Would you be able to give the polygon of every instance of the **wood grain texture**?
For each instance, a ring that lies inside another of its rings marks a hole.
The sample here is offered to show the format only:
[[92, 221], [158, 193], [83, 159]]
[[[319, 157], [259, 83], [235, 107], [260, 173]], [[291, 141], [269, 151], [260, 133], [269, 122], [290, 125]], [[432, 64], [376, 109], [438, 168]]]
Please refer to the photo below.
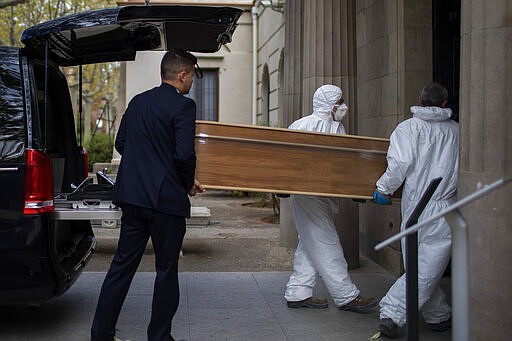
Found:
[[370, 199], [375, 188], [375, 184], [386, 168], [386, 156], [389, 140], [359, 136], [326, 134], [267, 127], [224, 124], [214, 122], [196, 121], [196, 147], [197, 161], [196, 178], [207, 188], [279, 193], [315, 195]]

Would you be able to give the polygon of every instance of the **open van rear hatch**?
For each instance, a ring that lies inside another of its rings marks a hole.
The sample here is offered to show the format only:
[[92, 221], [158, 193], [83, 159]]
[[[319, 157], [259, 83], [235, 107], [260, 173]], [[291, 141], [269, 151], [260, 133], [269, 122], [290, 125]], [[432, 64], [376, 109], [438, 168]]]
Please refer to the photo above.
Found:
[[27, 48], [36, 52], [43, 59], [47, 41], [49, 59], [61, 66], [70, 66], [106, 62], [135, 60], [136, 51], [151, 50], [167, 50], [171, 48], [180, 48], [194, 52], [217, 52], [223, 44], [230, 42], [238, 19], [243, 11], [233, 8], [223, 7], [152, 5], [150, 6], [129, 6], [95, 10], [73, 14], [42, 23], [29, 28], [23, 32], [21, 40]]
[[[45, 22], [29, 28], [23, 32], [21, 40], [32, 54], [45, 61], [46, 66], [50, 61], [60, 66], [78, 66], [97, 63], [135, 60], [137, 51], [154, 50], [167, 50], [171, 48], [179, 48], [194, 52], [210, 53], [218, 51], [223, 44], [230, 42], [238, 20], [242, 12], [237, 8], [202, 6], [155, 5], [149, 6], [126, 6], [94, 10], [73, 14]], [[84, 198], [80, 197], [71, 199], [75, 193], [63, 193], [54, 198], [55, 209], [50, 215], [51, 219], [60, 220], [118, 219], [122, 212], [107, 199], [89, 192]], [[49, 84], [45, 84], [45, 95]], [[79, 104], [80, 116], [82, 110]]]

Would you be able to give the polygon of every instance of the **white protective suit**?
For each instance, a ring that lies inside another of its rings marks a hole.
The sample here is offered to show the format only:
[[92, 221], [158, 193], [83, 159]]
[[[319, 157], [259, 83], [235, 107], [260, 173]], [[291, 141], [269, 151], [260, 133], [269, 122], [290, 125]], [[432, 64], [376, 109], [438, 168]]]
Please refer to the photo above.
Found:
[[[348, 274], [348, 268], [334, 222], [334, 217], [339, 208], [340, 202], [339, 198], [292, 195], [291, 199], [296, 228], [299, 236], [299, 241], [294, 258], [294, 270], [288, 281], [285, 296], [286, 301], [300, 301], [313, 296], [313, 288], [316, 283], [316, 273], [320, 274], [335, 304], [341, 306], [349, 303], [358, 296], [359, 292]], [[345, 134], [345, 130], [341, 122], [333, 120], [331, 113], [335, 104], [342, 97], [342, 92], [339, 87], [332, 85], [325, 85], [317, 89], [313, 97], [313, 113], [292, 123], [288, 128], [291, 129], [330, 133]]]
[[[388, 166], [386, 171], [377, 182], [377, 189], [384, 194], [393, 194], [405, 180], [401, 201], [402, 231], [416, 205], [432, 179], [439, 177], [443, 178], [418, 221], [420, 222], [442, 210], [454, 202], [456, 192], [458, 168], [459, 124], [449, 119], [452, 113], [450, 108], [412, 106], [411, 111], [414, 117], [399, 124], [391, 135], [387, 158]], [[439, 323], [447, 320], [451, 315], [451, 310], [446, 302], [443, 291], [437, 286], [449, 261], [451, 252], [451, 232], [449, 226], [444, 218], [418, 230], [418, 286], [419, 306], [426, 323]], [[391, 318], [397, 325], [402, 326], [406, 323], [405, 274], [394, 283], [380, 303], [380, 318]], [[405, 242], [403, 238], [401, 250], [405, 250]]]

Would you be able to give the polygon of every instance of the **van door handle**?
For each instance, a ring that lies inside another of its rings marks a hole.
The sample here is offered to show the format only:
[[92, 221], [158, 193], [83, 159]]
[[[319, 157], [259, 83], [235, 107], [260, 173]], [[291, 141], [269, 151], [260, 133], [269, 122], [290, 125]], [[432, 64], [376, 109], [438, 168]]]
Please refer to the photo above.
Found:
[[19, 169], [19, 167], [0, 167], [0, 172], [7, 172], [18, 171]]

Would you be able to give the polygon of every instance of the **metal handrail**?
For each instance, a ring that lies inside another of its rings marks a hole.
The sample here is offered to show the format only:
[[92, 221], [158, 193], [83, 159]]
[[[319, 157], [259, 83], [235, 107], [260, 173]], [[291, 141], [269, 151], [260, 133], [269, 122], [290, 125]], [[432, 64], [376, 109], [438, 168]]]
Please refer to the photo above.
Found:
[[378, 250], [404, 237], [409, 238], [411, 234], [416, 234], [420, 228], [444, 217], [450, 226], [452, 233], [452, 319], [453, 323], [452, 338], [455, 341], [464, 341], [469, 340], [469, 336], [468, 277], [468, 237], [467, 224], [459, 210], [460, 208], [505, 185], [512, 181], [512, 176], [500, 179], [482, 188], [462, 199], [435, 215], [396, 234], [384, 241], [376, 245], [373, 249]]
[[484, 185], [484, 187], [471, 194], [450, 206], [445, 209], [439, 213], [419, 223], [412, 226], [408, 229], [400, 232], [378, 244], [374, 248], [375, 250], [379, 250], [392, 243], [402, 238], [411, 233], [417, 232], [420, 228], [437, 220], [443, 217], [449, 213], [454, 211], [483, 196], [503, 186], [512, 181], [512, 175], [511, 177], [505, 178], [500, 179], [488, 185]]

